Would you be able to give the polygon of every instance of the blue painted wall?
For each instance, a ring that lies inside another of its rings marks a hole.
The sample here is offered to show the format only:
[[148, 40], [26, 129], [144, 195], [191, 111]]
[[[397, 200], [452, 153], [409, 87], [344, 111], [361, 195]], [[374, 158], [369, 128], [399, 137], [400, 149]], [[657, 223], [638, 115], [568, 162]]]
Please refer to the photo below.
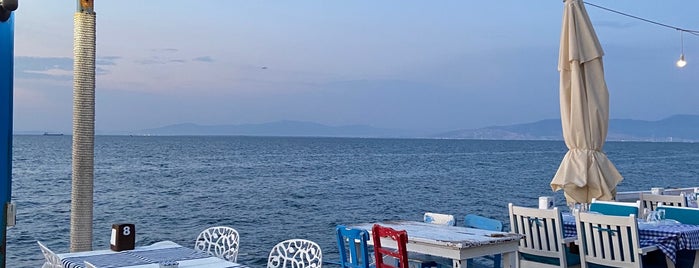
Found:
[[13, 60], [14, 38], [14, 13], [7, 22], [0, 22], [0, 205], [3, 209], [2, 220], [0, 223], [0, 237], [1, 241], [0, 256], [0, 267], [5, 267], [6, 258], [6, 221], [5, 204], [11, 200], [11, 186], [12, 140], [13, 84]]

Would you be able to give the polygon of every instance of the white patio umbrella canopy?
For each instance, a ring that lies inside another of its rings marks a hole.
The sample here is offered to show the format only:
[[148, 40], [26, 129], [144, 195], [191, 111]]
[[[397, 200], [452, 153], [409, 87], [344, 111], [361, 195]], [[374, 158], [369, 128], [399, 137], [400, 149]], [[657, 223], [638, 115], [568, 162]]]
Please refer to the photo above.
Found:
[[555, 191], [563, 189], [568, 202], [590, 203], [593, 197], [602, 200], [612, 200], [616, 192], [616, 185], [624, 179], [602, 150], [607, 135], [609, 116], [609, 93], [605, 82], [602, 59], [603, 52], [582, 1], [578, 0], [566, 0], [564, 11], [560, 45], [558, 69], [560, 73], [560, 104], [563, 135], [566, 144], [569, 149], [551, 183], [551, 187]]

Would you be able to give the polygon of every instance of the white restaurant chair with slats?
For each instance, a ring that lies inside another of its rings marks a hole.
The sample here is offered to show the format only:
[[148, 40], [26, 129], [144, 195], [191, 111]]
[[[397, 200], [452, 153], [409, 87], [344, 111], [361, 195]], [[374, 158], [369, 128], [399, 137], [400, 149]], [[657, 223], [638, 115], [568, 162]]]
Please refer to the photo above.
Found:
[[39, 241], [37, 241], [41, 251], [45, 258], [45, 262], [42, 267], [43, 268], [64, 268], [63, 264], [61, 262], [60, 258], [52, 251], [42, 243]]
[[558, 208], [550, 209], [545, 209], [531, 208], [515, 206], [512, 203], [508, 204], [511, 228], [511, 232], [524, 235], [524, 238], [520, 240], [519, 248], [516, 254], [518, 264], [517, 267], [579, 267], [580, 259], [578, 255], [571, 254], [567, 244], [574, 241], [574, 238], [565, 239], [563, 235], [563, 227], [562, 218]]
[[652, 211], [655, 211], [659, 203], [661, 203], [667, 206], [683, 207], [687, 207], [687, 200], [683, 194], [679, 195], [658, 195], [642, 193], [640, 195], [640, 200], [642, 204], [642, 208], [648, 208]]
[[[577, 243], [580, 248], [580, 255], [582, 267], [586, 267], [590, 263], [612, 267], [629, 268], [643, 268], [642, 256], [652, 251], [658, 250], [658, 246], [640, 247], [637, 221], [636, 216], [632, 214], [627, 216], [612, 216], [582, 212], [575, 215], [578, 238]], [[674, 267], [674, 263], [668, 258], [666, 260], [668, 267]]]

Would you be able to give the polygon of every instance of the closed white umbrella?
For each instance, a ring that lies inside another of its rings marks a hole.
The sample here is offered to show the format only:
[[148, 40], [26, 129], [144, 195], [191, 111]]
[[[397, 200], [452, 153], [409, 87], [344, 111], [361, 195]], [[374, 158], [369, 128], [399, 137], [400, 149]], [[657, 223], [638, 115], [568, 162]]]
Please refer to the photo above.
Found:
[[623, 178], [602, 150], [607, 135], [609, 116], [609, 96], [604, 76], [602, 57], [604, 53], [581, 0], [565, 0], [558, 69], [560, 73], [560, 104], [563, 135], [568, 151], [551, 183], [554, 192], [563, 189], [568, 202], [589, 203], [593, 197], [602, 200], [613, 200], [616, 192], [616, 186]]

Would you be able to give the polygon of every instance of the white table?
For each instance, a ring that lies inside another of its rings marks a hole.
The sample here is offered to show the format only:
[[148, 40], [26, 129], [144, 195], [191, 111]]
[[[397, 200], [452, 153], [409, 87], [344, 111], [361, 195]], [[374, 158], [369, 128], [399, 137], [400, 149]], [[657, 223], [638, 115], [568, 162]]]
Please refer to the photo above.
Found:
[[[397, 230], [406, 230], [408, 235], [407, 251], [453, 259], [453, 268], [465, 267], [467, 259], [483, 256], [499, 254], [503, 254], [503, 267], [515, 267], [514, 253], [518, 250], [519, 241], [523, 236], [519, 234], [491, 231], [471, 228], [452, 226], [448, 226], [412, 221], [390, 221], [377, 224]], [[363, 229], [370, 232], [374, 223], [364, 223], [347, 226], [349, 227]], [[390, 239], [381, 240], [382, 245], [389, 247], [396, 248], [396, 243]], [[370, 240], [368, 244], [374, 244]]]
[[223, 259], [209, 256], [205, 253], [199, 252], [189, 248], [183, 247], [178, 244], [171, 241], [163, 241], [148, 246], [138, 247], [133, 250], [122, 251], [100, 250], [81, 252], [57, 254], [66, 268], [83, 268], [86, 261], [98, 267], [107, 267], [114, 268], [118, 267], [131, 268], [159, 268], [159, 262], [164, 261], [175, 261], [179, 264], [178, 268], [247, 268], [247, 266], [227, 261]]

